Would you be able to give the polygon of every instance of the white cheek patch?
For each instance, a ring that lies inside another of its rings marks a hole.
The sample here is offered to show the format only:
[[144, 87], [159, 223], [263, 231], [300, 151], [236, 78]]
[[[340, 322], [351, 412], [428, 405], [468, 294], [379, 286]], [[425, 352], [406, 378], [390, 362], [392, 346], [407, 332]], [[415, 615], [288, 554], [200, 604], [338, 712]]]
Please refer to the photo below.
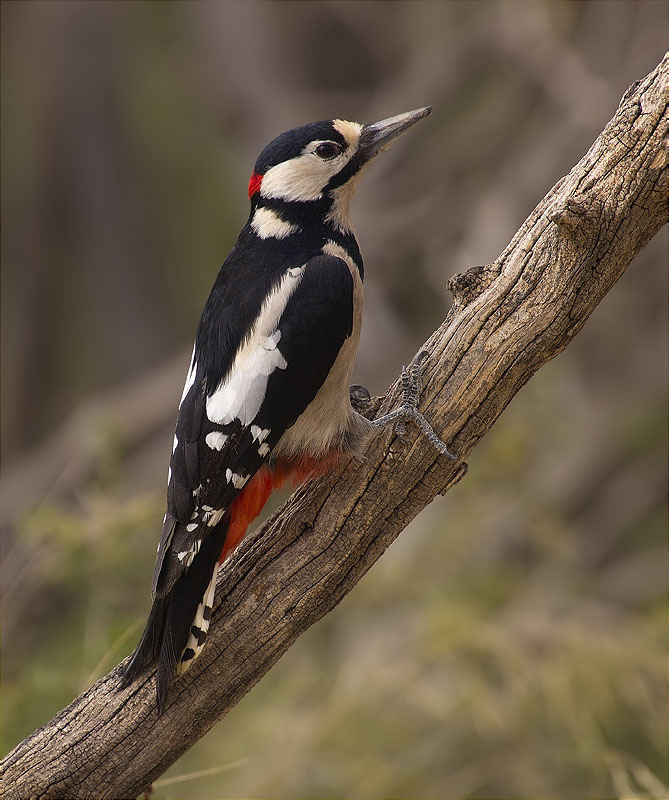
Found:
[[246, 340], [239, 349], [229, 372], [206, 402], [206, 412], [209, 420], [215, 423], [225, 425], [237, 419], [244, 425], [250, 425], [254, 420], [264, 401], [269, 377], [276, 369], [285, 369], [288, 364], [278, 348], [282, 333], [276, 327], [288, 301], [299, 284], [304, 272], [304, 267], [290, 269], [264, 303], [256, 320]]
[[260, 193], [263, 197], [303, 202], [317, 200], [322, 197], [322, 188], [327, 182], [326, 175], [321, 166], [312, 154], [306, 153], [272, 167], [263, 176]]
[[275, 212], [268, 208], [258, 207], [255, 212], [251, 224], [253, 229], [259, 237], [263, 239], [272, 238], [283, 239], [290, 235], [299, 231], [300, 227], [284, 220]]
[[[291, 202], [315, 201], [322, 198], [322, 192], [329, 180], [345, 166], [353, 155], [354, 148], [348, 147], [345, 152], [330, 160], [322, 160], [312, 152], [319, 142], [311, 142], [300, 155], [272, 167], [263, 176], [260, 191], [261, 197], [280, 199]], [[352, 125], [356, 123], [346, 123]]]

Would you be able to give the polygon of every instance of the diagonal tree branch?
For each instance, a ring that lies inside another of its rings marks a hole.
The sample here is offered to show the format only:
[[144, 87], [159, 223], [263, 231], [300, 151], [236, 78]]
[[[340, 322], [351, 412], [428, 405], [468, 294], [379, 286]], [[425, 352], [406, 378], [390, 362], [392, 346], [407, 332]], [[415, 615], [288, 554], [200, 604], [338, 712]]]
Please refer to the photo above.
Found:
[[[473, 268], [449, 282], [455, 302], [444, 324], [430, 336], [421, 409], [461, 461], [449, 462], [411, 429], [403, 439], [390, 430], [372, 440], [363, 463], [353, 461], [322, 480], [299, 490], [257, 533], [246, 539], [221, 571], [210, 637], [203, 653], [171, 693], [166, 713], [158, 718], [153, 673], [124, 691], [119, 691], [118, 667], [18, 746], [2, 761], [2, 797], [134, 798], [225, 715], [268, 670], [303, 631], [336, 606], [406, 526], [436, 495], [444, 493], [466, 473], [465, 458], [535, 371], [565, 348], [638, 252], [666, 221], [669, 153], [669, 115], [667, 111], [669, 53], [656, 69], [627, 90], [615, 115], [581, 161], [542, 199], [494, 265]], [[369, 413], [387, 413], [400, 401], [397, 383], [385, 398], [371, 401]]]

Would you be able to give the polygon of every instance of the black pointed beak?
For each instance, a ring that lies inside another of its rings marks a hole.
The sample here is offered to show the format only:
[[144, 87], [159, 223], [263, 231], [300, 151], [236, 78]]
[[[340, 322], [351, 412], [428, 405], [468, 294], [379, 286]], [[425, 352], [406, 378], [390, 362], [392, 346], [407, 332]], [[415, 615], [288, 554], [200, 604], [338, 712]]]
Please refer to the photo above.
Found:
[[389, 118], [378, 122], [365, 125], [361, 133], [358, 153], [364, 162], [368, 161], [376, 155], [415, 123], [432, 113], [432, 107], [424, 107]]

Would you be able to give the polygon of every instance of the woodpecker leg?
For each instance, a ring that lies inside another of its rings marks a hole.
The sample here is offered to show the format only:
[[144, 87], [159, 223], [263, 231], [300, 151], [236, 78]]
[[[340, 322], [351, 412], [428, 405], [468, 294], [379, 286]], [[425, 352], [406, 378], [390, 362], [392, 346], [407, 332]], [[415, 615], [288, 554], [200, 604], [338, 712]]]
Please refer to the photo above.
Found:
[[448, 449], [445, 443], [438, 437], [425, 417], [418, 411], [417, 406], [422, 386], [422, 366], [424, 359], [428, 356], [428, 351], [422, 351], [408, 369], [403, 367], [401, 376], [403, 393], [403, 400], [401, 405], [396, 409], [372, 422], [372, 426], [376, 428], [383, 427], [397, 420], [395, 427], [397, 434], [401, 436], [406, 432], [406, 421], [412, 421], [423, 433], [431, 444], [442, 454], [453, 460], [458, 460]]

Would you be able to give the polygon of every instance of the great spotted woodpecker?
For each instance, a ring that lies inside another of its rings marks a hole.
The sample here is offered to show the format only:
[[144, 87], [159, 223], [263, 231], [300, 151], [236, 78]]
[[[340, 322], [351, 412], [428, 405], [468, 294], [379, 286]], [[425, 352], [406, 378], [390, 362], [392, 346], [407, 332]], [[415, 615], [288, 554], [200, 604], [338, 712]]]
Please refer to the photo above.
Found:
[[260, 154], [247, 189], [252, 204], [249, 219], [218, 275], [202, 314], [179, 410], [168, 477], [167, 507], [153, 575], [153, 606], [143, 635], [123, 674], [125, 686], [157, 660], [157, 701], [162, 711], [174, 675], [184, 672], [203, 649], [209, 626], [219, 565], [237, 546], [273, 491], [287, 480], [298, 483], [324, 472], [346, 454], [360, 451], [372, 429], [403, 416], [413, 418], [442, 452], [451, 456], [416, 408], [420, 364], [404, 374], [405, 402], [401, 408], [372, 423], [354, 411], [350, 403], [349, 383], [360, 332], [363, 300], [363, 263], [349, 218], [349, 205], [364, 166], [396, 137], [432, 111], [424, 107], [368, 126], [341, 120], [317, 122], [290, 130], [274, 139]]

